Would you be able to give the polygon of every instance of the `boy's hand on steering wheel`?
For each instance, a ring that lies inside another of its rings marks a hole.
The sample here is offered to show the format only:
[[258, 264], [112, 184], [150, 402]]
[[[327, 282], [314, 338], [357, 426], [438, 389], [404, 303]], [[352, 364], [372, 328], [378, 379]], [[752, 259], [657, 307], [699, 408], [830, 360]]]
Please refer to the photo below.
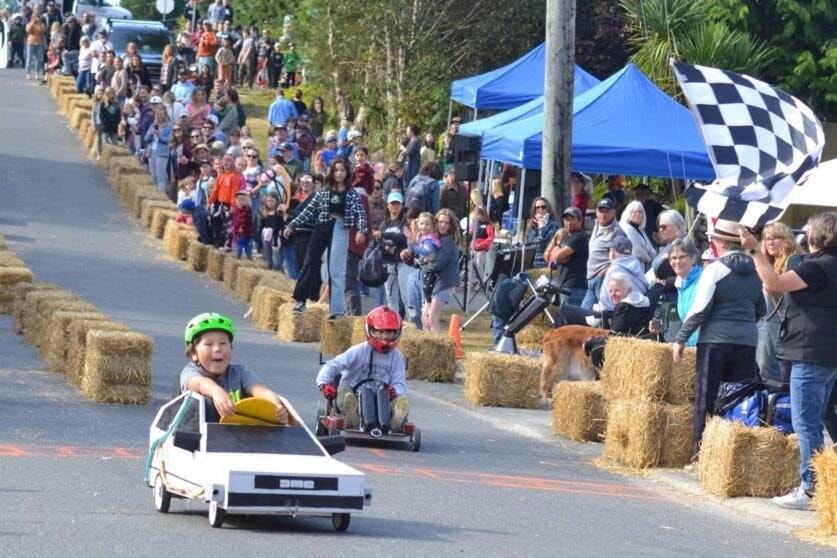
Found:
[[395, 389], [392, 385], [388, 385], [386, 388], [390, 400], [395, 399], [397, 395], [397, 393]]
[[336, 388], [330, 384], [324, 384], [319, 388], [325, 398], [329, 400], [333, 400], [336, 398], [337, 392]]

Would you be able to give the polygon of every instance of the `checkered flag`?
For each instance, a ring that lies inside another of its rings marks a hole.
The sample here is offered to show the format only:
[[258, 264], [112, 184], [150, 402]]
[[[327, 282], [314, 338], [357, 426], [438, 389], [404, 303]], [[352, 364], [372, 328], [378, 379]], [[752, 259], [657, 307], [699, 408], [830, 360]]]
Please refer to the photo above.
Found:
[[712, 184], [705, 186], [692, 186], [685, 191], [688, 201], [706, 215], [738, 222], [746, 226], [759, 226], [779, 219], [789, 204], [791, 192], [819, 162], [825, 141], [821, 123], [809, 108], [797, 99], [752, 77], [718, 69], [695, 65], [673, 64], [676, 77], [696, 118], [717, 176]]

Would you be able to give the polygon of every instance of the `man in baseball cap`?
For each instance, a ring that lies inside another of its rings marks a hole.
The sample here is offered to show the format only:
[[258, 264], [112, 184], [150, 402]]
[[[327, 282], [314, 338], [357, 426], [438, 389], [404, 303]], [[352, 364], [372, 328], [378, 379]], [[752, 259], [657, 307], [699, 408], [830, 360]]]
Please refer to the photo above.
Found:
[[588, 240], [583, 228], [583, 215], [579, 208], [570, 205], [562, 212], [563, 230], [567, 233], [559, 241], [558, 236], [554, 237], [545, 251], [545, 257], [552, 267], [559, 270], [559, 287], [570, 292], [570, 294], [560, 294], [562, 306], [570, 306], [580, 307], [587, 291], [586, 266], [588, 251]]
[[587, 292], [581, 306], [586, 310], [591, 310], [598, 301], [605, 274], [610, 264], [610, 250], [616, 237], [626, 237], [616, 218], [615, 206], [612, 199], [604, 198], [596, 205], [596, 222], [589, 241], [586, 279], [587, 279]]

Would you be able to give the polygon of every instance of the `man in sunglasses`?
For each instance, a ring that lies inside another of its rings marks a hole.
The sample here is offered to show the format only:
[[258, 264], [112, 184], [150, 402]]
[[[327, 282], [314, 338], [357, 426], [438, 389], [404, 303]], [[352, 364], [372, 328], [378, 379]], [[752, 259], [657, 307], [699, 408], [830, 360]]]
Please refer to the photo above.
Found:
[[228, 143], [228, 139], [224, 133], [216, 129], [218, 122], [218, 118], [213, 113], [206, 117], [202, 126], [202, 132], [205, 144], [211, 145], [219, 141], [226, 147]]
[[616, 208], [612, 199], [604, 197], [597, 206], [596, 213], [596, 222], [590, 237], [587, 264], [587, 292], [582, 303], [582, 309], [591, 310], [598, 301], [603, 280], [610, 263], [610, 252], [615, 238], [621, 236], [627, 238], [625, 234], [620, 227], [616, 215]]

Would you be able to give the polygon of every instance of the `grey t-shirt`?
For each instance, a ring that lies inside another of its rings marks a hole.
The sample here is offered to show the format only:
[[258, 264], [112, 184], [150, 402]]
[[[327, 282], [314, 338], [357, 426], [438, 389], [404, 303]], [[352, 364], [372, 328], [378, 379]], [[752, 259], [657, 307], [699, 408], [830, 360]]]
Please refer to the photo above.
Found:
[[601, 226], [596, 224], [590, 237], [588, 258], [587, 263], [587, 281], [591, 280], [604, 268], [608, 266], [609, 262], [609, 251], [612, 245], [614, 238], [618, 236], [626, 236], [623, 230], [620, 228], [618, 219], [614, 219], [608, 226]]
[[228, 393], [234, 403], [242, 399], [251, 395], [251, 388], [256, 384], [263, 383], [257, 374], [247, 369], [242, 365], [230, 365], [224, 375], [220, 377], [214, 377], [204, 373], [202, 369], [192, 361], [185, 366], [180, 375], [181, 392], [186, 391], [186, 386], [189, 380], [194, 377], [205, 377], [213, 380]]

